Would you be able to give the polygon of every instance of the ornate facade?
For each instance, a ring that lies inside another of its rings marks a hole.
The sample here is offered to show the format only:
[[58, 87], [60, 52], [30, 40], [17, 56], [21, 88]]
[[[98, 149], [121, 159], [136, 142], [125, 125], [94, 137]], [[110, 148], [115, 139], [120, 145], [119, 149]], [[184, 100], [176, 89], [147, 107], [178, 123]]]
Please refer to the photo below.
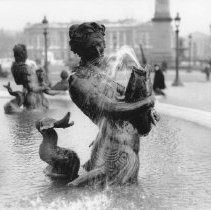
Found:
[[[141, 60], [140, 44], [143, 49], [148, 62], [152, 63], [164, 61], [170, 62], [172, 57], [172, 52], [173, 48], [172, 41], [172, 34], [171, 21], [169, 9], [169, 0], [156, 0], [154, 18], [150, 22], [140, 23], [134, 20], [129, 19], [116, 22], [102, 21], [98, 21], [106, 26], [106, 53], [109, 53], [119, 49], [121, 46], [126, 45], [133, 47], [138, 57]], [[70, 57], [75, 56], [69, 51], [68, 44], [68, 29], [70, 25], [75, 23], [50, 23], [48, 27], [48, 52], [56, 59], [62, 60], [66, 60]], [[41, 23], [39, 24], [35, 24], [27, 25], [24, 30], [25, 40], [28, 49], [29, 55], [32, 59], [39, 59], [43, 57], [44, 49], [44, 44], [43, 27]]]

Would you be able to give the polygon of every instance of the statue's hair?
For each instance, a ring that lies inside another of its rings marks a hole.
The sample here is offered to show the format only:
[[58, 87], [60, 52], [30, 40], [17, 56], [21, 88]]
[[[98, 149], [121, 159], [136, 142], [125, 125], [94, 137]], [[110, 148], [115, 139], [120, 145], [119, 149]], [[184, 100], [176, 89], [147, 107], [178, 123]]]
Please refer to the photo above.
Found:
[[17, 62], [25, 62], [27, 58], [27, 50], [25, 45], [23, 44], [19, 44], [15, 45], [13, 49], [15, 60]]
[[91, 46], [96, 46], [100, 43], [103, 43], [105, 49], [105, 42], [104, 38], [105, 34], [105, 26], [94, 22], [86, 22], [82, 24], [78, 24], [72, 25], [69, 29], [69, 34], [70, 40], [69, 44], [71, 48], [72, 51], [77, 54], [81, 57], [84, 57], [84, 54], [87, 53], [86, 49]]

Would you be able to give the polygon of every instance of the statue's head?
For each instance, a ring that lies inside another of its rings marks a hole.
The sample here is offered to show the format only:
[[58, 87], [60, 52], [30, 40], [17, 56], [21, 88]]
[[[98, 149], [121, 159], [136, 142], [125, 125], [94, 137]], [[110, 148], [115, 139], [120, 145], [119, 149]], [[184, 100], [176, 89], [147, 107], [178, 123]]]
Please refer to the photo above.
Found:
[[25, 45], [23, 44], [19, 44], [15, 45], [13, 49], [15, 60], [17, 62], [25, 62], [27, 58], [27, 50]]
[[64, 80], [68, 79], [69, 74], [68, 73], [67, 71], [63, 70], [60, 75], [61, 79]]
[[36, 74], [39, 82], [41, 83], [44, 82], [45, 78], [45, 71], [41, 68], [40, 68], [36, 70]]
[[102, 57], [104, 52], [105, 46], [105, 42], [104, 38], [105, 34], [105, 26], [94, 22], [87, 22], [82, 24], [72, 25], [69, 29], [69, 35], [70, 39], [69, 44], [70, 46], [72, 51], [80, 56], [82, 60], [89, 61]]

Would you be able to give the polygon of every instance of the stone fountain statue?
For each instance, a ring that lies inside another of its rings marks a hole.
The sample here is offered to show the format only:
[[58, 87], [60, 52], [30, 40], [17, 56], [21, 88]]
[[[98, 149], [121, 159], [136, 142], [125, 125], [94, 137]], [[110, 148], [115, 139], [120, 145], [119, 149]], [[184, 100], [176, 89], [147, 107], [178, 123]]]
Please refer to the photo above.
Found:
[[45, 101], [46, 101], [43, 92], [49, 89], [48, 85], [40, 84], [40, 82], [38, 76], [36, 72], [37, 68], [36, 68], [35, 64], [31, 63], [28, 62], [27, 57], [27, 51], [25, 45], [20, 44], [16, 44], [13, 49], [15, 61], [12, 65], [11, 70], [15, 81], [17, 85], [22, 85], [23, 87], [24, 99], [24, 107], [28, 109], [33, 109], [48, 108], [48, 106]]
[[[23, 87], [22, 92], [18, 91], [11, 91], [11, 86], [5, 86], [10, 94], [16, 97], [15, 102], [10, 101], [5, 107], [5, 113], [13, 113], [17, 111], [21, 111], [22, 106], [27, 109], [31, 110], [32, 109], [45, 109], [49, 107], [48, 101], [44, 94], [55, 95], [59, 93], [50, 89], [49, 85], [46, 81], [46, 76], [44, 70], [41, 68], [37, 69], [36, 64], [31, 62], [31, 64], [27, 58], [27, 53], [26, 46], [22, 44], [16, 44], [13, 49], [15, 61], [13, 63], [11, 69], [14, 79], [17, 85], [22, 85]], [[11, 103], [14, 107], [11, 110]], [[21, 104], [20, 101], [20, 93], [21, 95]], [[13, 93], [18, 93], [18, 95], [16, 94]], [[15, 108], [14, 105], [15, 103]]]
[[[152, 86], [150, 79], [148, 67], [144, 69], [133, 67], [132, 72], [127, 87], [122, 86], [108, 77], [104, 58], [105, 40], [104, 42], [105, 27], [94, 22], [71, 26], [69, 30], [70, 41], [69, 43], [72, 51], [80, 56], [81, 60], [78, 66], [74, 68], [73, 74], [69, 77], [69, 92], [72, 100], [81, 110], [86, 115], [99, 127], [99, 132], [96, 138], [91, 144], [92, 148], [91, 157], [83, 166], [86, 171], [84, 174], [78, 176], [79, 160], [76, 154], [72, 151], [67, 152], [64, 148], [61, 153], [70, 155], [60, 157], [60, 150], [57, 146], [57, 135], [54, 128], [62, 127], [65, 128], [70, 126], [69, 121], [69, 114], [62, 120], [57, 122], [53, 119], [44, 119], [37, 122], [36, 126], [38, 130], [43, 136], [43, 142], [40, 147], [40, 157], [50, 165], [49, 175], [59, 177], [64, 175], [72, 178], [68, 185], [77, 187], [87, 185], [122, 185], [137, 182], [139, 167], [139, 146], [140, 136], [146, 135], [150, 132], [152, 125], [156, 123], [158, 119], [157, 115], [153, 108], [154, 106], [154, 98], [152, 95]], [[67, 158], [68, 163], [64, 166]], [[75, 166], [78, 170], [73, 170]]]
[[56, 120], [52, 118], [48, 118], [42, 119], [36, 122], [36, 127], [38, 131], [42, 134], [43, 138], [43, 140], [40, 146], [39, 151], [40, 158], [47, 163], [48, 163], [48, 165], [45, 170], [44, 173], [52, 178], [61, 179], [68, 179], [69, 181], [73, 180], [78, 177], [78, 173], [80, 165], [80, 161], [76, 153], [70, 149], [62, 148], [58, 146], [57, 147], [58, 136], [56, 130], [55, 132], [55, 128], [62, 128], [64, 129], [69, 127], [73, 125], [75, 123], [71, 122], [69, 123], [70, 114], [69, 112], [60, 120]]
[[[125, 88], [111, 79], [106, 74], [104, 56], [105, 42], [104, 38], [105, 32], [105, 26], [92, 22], [71, 26], [69, 30], [70, 42], [69, 42], [71, 49], [74, 53], [78, 54], [81, 59], [79, 66], [74, 68], [74, 72], [69, 79], [69, 90], [71, 98], [76, 105], [80, 108], [82, 112], [90, 118], [99, 128], [99, 132], [96, 138], [92, 144], [92, 149], [91, 158], [85, 163], [84, 168], [88, 171], [68, 184], [71, 186], [82, 186], [88, 184], [98, 184], [103, 185], [106, 183], [109, 185], [120, 185], [137, 182], [139, 167], [139, 146], [140, 136], [146, 135], [150, 132], [152, 123], [156, 122], [158, 118], [153, 108], [154, 104], [154, 98], [152, 95], [152, 91], [148, 69], [138, 69], [134, 67], [127, 87]], [[122, 100], [117, 99], [122, 95], [124, 95]]]

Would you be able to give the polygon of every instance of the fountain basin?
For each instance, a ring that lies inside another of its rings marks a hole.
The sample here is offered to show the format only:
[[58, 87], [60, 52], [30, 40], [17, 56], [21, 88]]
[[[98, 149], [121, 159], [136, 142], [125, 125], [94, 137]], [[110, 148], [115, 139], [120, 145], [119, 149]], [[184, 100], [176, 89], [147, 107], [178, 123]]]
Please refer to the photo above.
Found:
[[[105, 190], [89, 189], [85, 188], [81, 189], [71, 189], [65, 186], [65, 182], [53, 181], [44, 175], [43, 170], [47, 165], [39, 159], [38, 151], [42, 138], [34, 126], [35, 121], [40, 118], [48, 116], [58, 119], [64, 115], [67, 111], [71, 111], [72, 115], [71, 120], [75, 121], [75, 125], [68, 129], [58, 129], [59, 136], [58, 145], [64, 147], [70, 148], [77, 152], [82, 164], [90, 157], [90, 150], [89, 145], [96, 136], [98, 129], [71, 101], [50, 99], [51, 108], [47, 112], [26, 111], [13, 115], [6, 115], [3, 111], [3, 106], [8, 100], [8, 98], [0, 98], [0, 106], [2, 110], [0, 113], [1, 124], [0, 159], [0, 207], [5, 208], [18, 208], [35, 209], [43, 207], [59, 208], [68, 208], [79, 209], [83, 208], [92, 209], [110, 209], [114, 208], [121, 209], [125, 208], [136, 209], [146, 209], [157, 208], [175, 209], [196, 208], [198, 209], [211, 208], [211, 201], [210, 197], [211, 191], [211, 168], [210, 164], [211, 158], [211, 141], [210, 143], [211, 130], [205, 127], [179, 119], [161, 114], [161, 120], [158, 124], [147, 137], [141, 138], [140, 145], [140, 156], [139, 185], [114, 188], [106, 188]], [[83, 173], [82, 168], [80, 173]]]
[[190, 108], [178, 106], [172, 104], [168, 104], [162, 103], [157, 102], [155, 106], [157, 111], [160, 113], [165, 114], [169, 116], [178, 118], [192, 122], [202, 126], [204, 126], [211, 129], [211, 112], [201, 110]]

